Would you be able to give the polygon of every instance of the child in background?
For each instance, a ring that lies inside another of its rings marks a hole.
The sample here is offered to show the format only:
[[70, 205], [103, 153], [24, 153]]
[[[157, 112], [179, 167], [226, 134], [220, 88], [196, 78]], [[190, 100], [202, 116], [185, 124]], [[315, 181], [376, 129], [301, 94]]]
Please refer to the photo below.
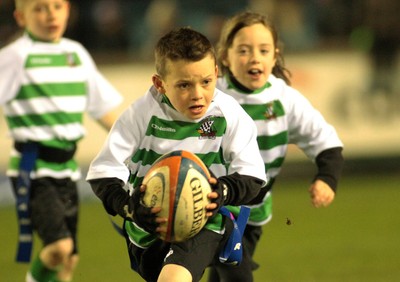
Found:
[[314, 177], [309, 191], [312, 203], [315, 207], [326, 207], [334, 200], [335, 192], [343, 164], [342, 149], [343, 145], [335, 130], [309, 102], [303, 95], [290, 86], [289, 73], [284, 67], [282, 53], [278, 46], [278, 36], [276, 31], [263, 15], [250, 12], [243, 12], [233, 17], [224, 24], [217, 47], [217, 54], [222, 74], [217, 83], [218, 89], [234, 97], [254, 120], [258, 130], [258, 144], [263, 158], [268, 181], [267, 185], [252, 203], [249, 221], [244, 233], [243, 242], [244, 251], [243, 260], [240, 266], [236, 268], [228, 267], [222, 264], [218, 264], [210, 270], [209, 281], [253, 281], [252, 271], [258, 267], [252, 259], [255, 250], [262, 233], [262, 226], [270, 220], [272, 215], [272, 205], [271, 188], [281, 169], [289, 144], [295, 144], [316, 164], [318, 171]]
[[[158, 41], [155, 51], [155, 64], [157, 73], [152, 76], [153, 83], [148, 92], [129, 107], [115, 123], [102, 149], [91, 164], [87, 178], [95, 193], [102, 201], [107, 212], [112, 215], [119, 215], [125, 219], [124, 229], [126, 233], [131, 265], [146, 281], [199, 281], [206, 267], [219, 257], [219, 251], [225, 244], [232, 231], [232, 222], [217, 212], [222, 205], [240, 205], [249, 203], [259, 192], [266, 180], [261, 156], [257, 145], [255, 124], [235, 100], [215, 88], [218, 70], [214, 48], [205, 36], [189, 28], [181, 28], [168, 33]], [[206, 207], [209, 218], [204, 228], [193, 237], [183, 242], [175, 243], [167, 243], [157, 238], [157, 232], [163, 232], [159, 223], [165, 222], [165, 218], [156, 217], [161, 208], [147, 208], [140, 204], [140, 198], [146, 186], [141, 185], [144, 176], [156, 159], [164, 154], [176, 150], [185, 150], [195, 153], [215, 175], [209, 181], [214, 190], [207, 196], [213, 201]], [[130, 194], [123, 188], [129, 182]]]
[[78, 213], [78, 194], [76, 181], [80, 178], [80, 171], [74, 155], [78, 141], [84, 137], [83, 115], [86, 111], [105, 128], [110, 129], [116, 116], [111, 110], [121, 103], [122, 97], [98, 71], [90, 55], [79, 43], [62, 37], [66, 28], [70, 10], [69, 2], [62, 0], [16, 0], [14, 16], [19, 26], [25, 29], [24, 35], [0, 50], [0, 104], [3, 108], [14, 146], [11, 151], [11, 158], [7, 174], [11, 179], [13, 188], [17, 198], [17, 204], [20, 227], [20, 246], [17, 261], [30, 262], [31, 246], [32, 230], [36, 231], [43, 243], [43, 247], [31, 264], [25, 281], [71, 281], [78, 261], [77, 235]]

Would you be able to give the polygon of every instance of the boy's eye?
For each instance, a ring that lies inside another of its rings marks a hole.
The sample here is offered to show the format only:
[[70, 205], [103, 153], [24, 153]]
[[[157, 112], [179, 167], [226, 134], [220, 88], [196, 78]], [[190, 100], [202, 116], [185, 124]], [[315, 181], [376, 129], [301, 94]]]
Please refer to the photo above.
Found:
[[183, 89], [187, 89], [189, 87], [189, 83], [180, 83], [182, 84], [178, 84], [178, 88]]
[[213, 81], [211, 79], [207, 79], [203, 81], [203, 85], [207, 86], [208, 85]]

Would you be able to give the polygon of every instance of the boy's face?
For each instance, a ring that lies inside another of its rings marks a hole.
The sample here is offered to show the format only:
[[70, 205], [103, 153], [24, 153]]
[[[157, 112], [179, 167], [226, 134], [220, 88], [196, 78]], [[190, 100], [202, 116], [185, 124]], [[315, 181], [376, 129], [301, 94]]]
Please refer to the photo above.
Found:
[[212, 101], [215, 89], [218, 71], [218, 68], [212, 55], [208, 55], [202, 60], [195, 62], [183, 60], [173, 61], [167, 59], [166, 66], [166, 76], [161, 78], [157, 75], [153, 75], [153, 82], [158, 91], [163, 94], [166, 95], [176, 110], [188, 118], [194, 120], [203, 117]]
[[21, 9], [14, 12], [14, 15], [19, 26], [26, 29], [34, 36], [40, 40], [44, 41], [53, 42], [58, 41], [64, 34], [67, 24], [70, 9], [69, 2], [64, 0], [28, 0]]
[[262, 24], [256, 24], [242, 28], [238, 31], [235, 36], [231, 46], [228, 50], [226, 59], [222, 61], [224, 65], [229, 68], [233, 75], [241, 84], [249, 89], [254, 90], [258, 89], [264, 86], [268, 79], [276, 62], [276, 52], [277, 52], [271, 32], [267, 27]]

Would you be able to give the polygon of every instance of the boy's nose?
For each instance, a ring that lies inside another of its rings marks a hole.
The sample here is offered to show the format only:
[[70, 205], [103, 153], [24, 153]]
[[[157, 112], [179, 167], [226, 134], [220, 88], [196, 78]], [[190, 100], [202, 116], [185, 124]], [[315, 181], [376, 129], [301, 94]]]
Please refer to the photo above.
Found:
[[200, 86], [198, 86], [194, 87], [194, 88], [191, 95], [193, 97], [191, 97], [192, 99], [197, 101], [197, 100], [201, 99], [203, 95], [202, 94], [202, 90]]
[[201, 95], [195, 94], [197, 95], [192, 95], [192, 100], [195, 100], [196, 101], [201, 99], [203, 97]]

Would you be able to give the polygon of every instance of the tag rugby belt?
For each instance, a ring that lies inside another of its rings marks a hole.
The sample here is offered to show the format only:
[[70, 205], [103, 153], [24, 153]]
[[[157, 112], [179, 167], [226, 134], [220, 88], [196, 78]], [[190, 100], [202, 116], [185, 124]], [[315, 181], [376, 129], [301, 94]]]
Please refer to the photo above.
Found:
[[37, 158], [43, 160], [47, 162], [59, 163], [63, 163], [68, 161], [72, 159], [76, 151], [76, 145], [72, 146], [70, 147], [72, 148], [64, 149], [60, 149], [58, 148], [45, 146], [35, 142], [27, 142], [29, 143], [21, 142], [15, 142], [14, 145], [15, 149], [19, 152], [23, 154], [24, 148], [29, 144], [35, 144], [35, 146], [37, 146], [38, 153], [37, 151]]

